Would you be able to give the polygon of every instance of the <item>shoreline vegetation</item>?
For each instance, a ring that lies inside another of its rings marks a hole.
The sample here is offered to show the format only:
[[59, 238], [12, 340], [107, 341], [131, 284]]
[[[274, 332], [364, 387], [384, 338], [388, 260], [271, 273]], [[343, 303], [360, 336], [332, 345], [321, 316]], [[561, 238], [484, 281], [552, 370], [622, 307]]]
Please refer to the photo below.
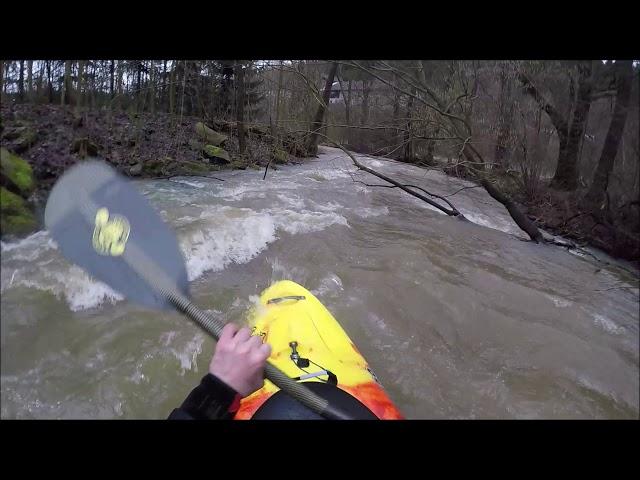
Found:
[[[170, 178], [174, 176], [214, 176], [217, 171], [234, 169], [268, 170], [316, 156], [318, 144], [337, 146], [345, 151], [396, 160], [468, 180], [481, 187], [506, 207], [516, 223], [535, 242], [543, 241], [538, 228], [640, 265], [640, 223], [638, 139], [638, 65], [630, 61], [609, 62], [349, 61], [117, 61], [0, 61], [1, 208], [1, 232], [3, 239], [24, 236], [38, 228], [47, 195], [54, 182], [70, 165], [87, 158], [101, 158], [132, 178]], [[376, 172], [365, 171], [408, 193], [442, 205], [444, 213], [456, 215], [455, 196], [445, 199], [425, 185], [403, 185]]]

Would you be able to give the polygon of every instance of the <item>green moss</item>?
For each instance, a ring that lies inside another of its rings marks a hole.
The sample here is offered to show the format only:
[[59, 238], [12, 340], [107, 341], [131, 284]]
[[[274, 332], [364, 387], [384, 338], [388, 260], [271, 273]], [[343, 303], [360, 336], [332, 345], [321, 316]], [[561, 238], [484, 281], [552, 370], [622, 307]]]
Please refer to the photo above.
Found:
[[287, 152], [279, 148], [275, 148], [272, 154], [272, 157], [275, 162], [276, 163], [280, 164], [284, 164], [288, 163], [289, 159], [289, 156]]
[[219, 146], [227, 140], [227, 136], [221, 134], [213, 130], [205, 125], [201, 122], [196, 122], [195, 129], [196, 133], [201, 140], [206, 142], [215, 146]]
[[37, 222], [32, 212], [26, 207], [25, 200], [4, 188], [0, 186], [0, 233], [3, 235], [22, 235], [34, 231], [37, 227]]
[[203, 148], [203, 153], [205, 157], [210, 158], [216, 158], [224, 160], [228, 162], [232, 162], [231, 161], [230, 155], [223, 149], [219, 147], [212, 145], [205, 145]]
[[165, 175], [165, 168], [167, 164], [164, 159], [150, 159], [143, 162], [142, 169], [142, 175], [149, 177], [156, 177]]
[[22, 193], [25, 198], [35, 189], [35, 183], [31, 166], [25, 160], [18, 156], [13, 154], [4, 148], [0, 149], [0, 174], [16, 186]]
[[194, 162], [183, 162], [180, 169], [183, 173], [181, 174], [188, 175], [202, 175], [208, 173], [210, 169], [206, 164], [201, 164]]

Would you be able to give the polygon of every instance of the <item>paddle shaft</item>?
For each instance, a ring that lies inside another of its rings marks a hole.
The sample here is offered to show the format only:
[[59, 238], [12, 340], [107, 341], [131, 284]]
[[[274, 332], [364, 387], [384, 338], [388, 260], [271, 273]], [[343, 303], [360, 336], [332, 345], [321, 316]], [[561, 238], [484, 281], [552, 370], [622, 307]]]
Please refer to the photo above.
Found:
[[[264, 371], [264, 376], [281, 389], [306, 406], [328, 419], [343, 420], [352, 419], [348, 415], [330, 405], [328, 401], [319, 396], [304, 386], [290, 378], [274, 365], [267, 361]], [[166, 298], [175, 306], [177, 310], [183, 313], [205, 331], [218, 340], [224, 325], [222, 322], [205, 313], [184, 296], [175, 292], [163, 292]]]
[[[179, 311], [183, 313], [217, 341], [221, 335], [224, 323], [208, 315], [194, 304], [184, 295], [177, 290], [172, 280], [157, 265], [147, 254], [143, 249], [134, 244], [128, 244], [121, 258], [136, 272], [140, 279], [165, 298]], [[270, 362], [266, 362], [264, 373], [265, 377], [281, 389], [320, 415], [329, 419], [343, 420], [352, 419], [349, 415], [330, 405], [328, 401], [319, 396], [303, 385], [290, 378]], [[81, 198], [80, 210], [87, 221], [93, 223], [98, 207], [92, 200], [85, 189], [81, 189], [80, 194]]]

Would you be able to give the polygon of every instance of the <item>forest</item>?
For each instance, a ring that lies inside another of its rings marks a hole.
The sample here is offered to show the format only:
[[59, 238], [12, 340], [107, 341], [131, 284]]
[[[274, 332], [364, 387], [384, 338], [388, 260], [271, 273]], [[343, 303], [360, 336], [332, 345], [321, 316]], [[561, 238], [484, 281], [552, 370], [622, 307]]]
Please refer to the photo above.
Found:
[[[264, 176], [281, 164], [301, 162], [317, 153], [318, 144], [338, 147], [342, 150], [410, 164], [470, 180], [504, 205], [518, 225], [535, 241], [543, 241], [539, 228], [571, 240], [577, 245], [597, 247], [616, 257], [638, 262], [640, 258], [640, 158], [638, 105], [640, 64], [631, 60], [557, 61], [401, 60], [5, 60], [0, 63], [2, 162], [2, 235], [23, 235], [38, 229], [42, 205], [51, 186], [66, 168], [87, 156], [103, 158], [128, 177], [167, 178], [180, 175], [209, 176], [222, 169], [264, 169]], [[424, 185], [404, 184], [377, 174], [384, 182], [435, 205], [449, 215], [458, 216], [454, 196], [444, 199]], [[358, 168], [366, 168], [351, 157]]]

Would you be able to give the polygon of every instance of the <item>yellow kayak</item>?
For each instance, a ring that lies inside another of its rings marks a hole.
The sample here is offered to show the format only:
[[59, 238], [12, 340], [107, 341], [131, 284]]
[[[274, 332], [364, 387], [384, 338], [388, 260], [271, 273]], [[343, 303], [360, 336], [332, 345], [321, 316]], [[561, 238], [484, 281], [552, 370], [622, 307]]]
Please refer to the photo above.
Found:
[[[255, 335], [259, 335], [273, 347], [269, 360], [286, 374], [307, 386], [320, 395], [352, 414], [355, 418], [370, 419], [403, 419], [402, 415], [392, 402], [362, 356], [346, 333], [332, 315], [313, 294], [295, 282], [284, 280], [272, 285], [262, 293], [259, 303], [250, 314], [249, 321]], [[262, 419], [311, 419], [320, 417], [291, 398], [266, 379], [264, 387], [243, 399], [235, 416], [235, 420]]]

